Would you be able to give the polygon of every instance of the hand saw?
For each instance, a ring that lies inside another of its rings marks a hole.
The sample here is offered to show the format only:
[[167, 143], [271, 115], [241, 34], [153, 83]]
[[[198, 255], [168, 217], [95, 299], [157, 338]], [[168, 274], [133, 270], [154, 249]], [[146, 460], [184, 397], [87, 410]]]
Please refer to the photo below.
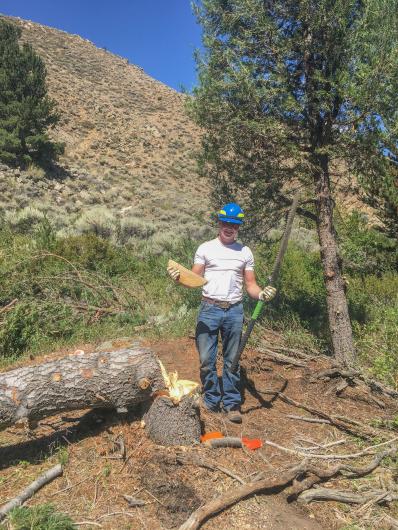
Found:
[[[269, 285], [274, 286], [275, 283], [278, 277], [281, 266], [287, 247], [294, 219], [298, 205], [299, 197], [299, 192], [297, 191], [295, 195], [287, 218], [285, 230], [283, 235], [278, 253], [275, 259], [273, 269], [269, 279]], [[231, 372], [236, 372], [242, 354], [257, 320], [265, 303], [265, 301], [258, 301], [252, 314], [245, 333], [244, 334], [241, 339], [238, 351], [232, 362], [230, 369]]]

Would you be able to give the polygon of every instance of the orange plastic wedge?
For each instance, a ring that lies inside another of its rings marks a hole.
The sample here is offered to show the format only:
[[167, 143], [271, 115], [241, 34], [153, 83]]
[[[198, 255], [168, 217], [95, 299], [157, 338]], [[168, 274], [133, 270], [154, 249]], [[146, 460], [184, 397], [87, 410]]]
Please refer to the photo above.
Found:
[[223, 438], [224, 436], [221, 432], [217, 431], [213, 431], [205, 434], [200, 437], [200, 440], [202, 443], [207, 441], [208, 440], [219, 438]]
[[251, 439], [244, 437], [242, 437], [242, 442], [247, 448], [251, 450], [255, 450], [261, 448], [263, 444], [262, 443], [261, 439]]

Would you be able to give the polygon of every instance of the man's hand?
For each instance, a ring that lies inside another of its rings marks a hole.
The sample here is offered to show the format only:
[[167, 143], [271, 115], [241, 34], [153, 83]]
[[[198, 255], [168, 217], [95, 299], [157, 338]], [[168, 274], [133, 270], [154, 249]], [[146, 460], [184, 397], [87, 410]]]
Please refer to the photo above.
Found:
[[178, 282], [180, 277], [180, 271], [174, 267], [169, 267], [168, 266], [167, 271], [169, 275], [174, 281]]
[[275, 288], [271, 286], [266, 286], [259, 294], [259, 300], [268, 302], [274, 298], [276, 293], [276, 289]]

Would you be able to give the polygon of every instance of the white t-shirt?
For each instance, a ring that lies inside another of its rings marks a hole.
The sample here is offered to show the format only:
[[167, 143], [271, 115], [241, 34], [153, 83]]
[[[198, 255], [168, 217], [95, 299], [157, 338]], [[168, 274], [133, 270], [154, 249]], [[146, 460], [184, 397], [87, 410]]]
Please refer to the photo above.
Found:
[[254, 270], [254, 260], [252, 252], [248, 247], [236, 242], [230, 245], [224, 245], [218, 237], [215, 239], [201, 244], [197, 250], [194, 259], [194, 264], [198, 264], [205, 265], [205, 270], [204, 277], [209, 281], [202, 289], [203, 296], [218, 300], [234, 303], [238, 302], [242, 299], [243, 279], [243, 270]]

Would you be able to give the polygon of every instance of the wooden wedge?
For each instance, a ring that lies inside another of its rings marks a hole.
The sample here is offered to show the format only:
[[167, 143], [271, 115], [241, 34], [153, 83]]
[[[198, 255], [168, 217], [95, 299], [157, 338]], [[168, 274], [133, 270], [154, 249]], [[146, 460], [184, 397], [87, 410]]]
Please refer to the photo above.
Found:
[[184, 267], [178, 263], [170, 259], [168, 262], [168, 267], [172, 267], [178, 269], [180, 273], [179, 283], [187, 287], [194, 288], [201, 287], [207, 283], [207, 280], [201, 276]]

